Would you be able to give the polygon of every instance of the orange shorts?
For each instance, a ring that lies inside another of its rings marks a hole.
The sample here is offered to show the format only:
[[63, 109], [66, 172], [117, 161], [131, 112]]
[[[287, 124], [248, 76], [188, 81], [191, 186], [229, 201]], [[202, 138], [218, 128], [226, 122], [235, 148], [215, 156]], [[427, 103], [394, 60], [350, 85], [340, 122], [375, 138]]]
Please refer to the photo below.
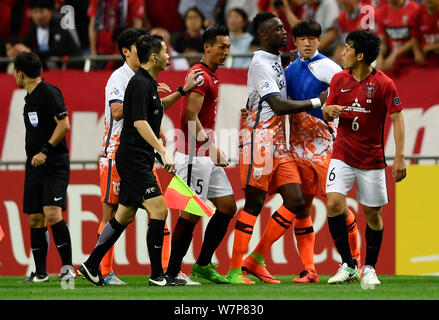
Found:
[[288, 156], [286, 157], [273, 159], [272, 171], [264, 170], [264, 166], [244, 163], [240, 161], [240, 175], [241, 185], [244, 190], [246, 186], [251, 186], [266, 191], [270, 194], [274, 194], [280, 186], [291, 183], [300, 183], [300, 174], [296, 163], [294, 159]]
[[99, 162], [100, 178], [101, 198], [101, 202], [105, 202], [110, 204], [117, 205], [119, 201], [120, 177], [118, 173], [116, 168], [116, 164], [115, 160], [101, 157]]
[[316, 194], [326, 195], [326, 179], [328, 167], [314, 162], [298, 159], [296, 162], [299, 173], [302, 186], [302, 190], [303, 194], [318, 195]]
[[[120, 177], [117, 171], [116, 164], [115, 160], [101, 157], [99, 162], [100, 176], [101, 202], [105, 202], [111, 204], [117, 205], [119, 203]], [[154, 165], [153, 172], [156, 178], [157, 183], [161, 190], [162, 190], [156, 170]]]

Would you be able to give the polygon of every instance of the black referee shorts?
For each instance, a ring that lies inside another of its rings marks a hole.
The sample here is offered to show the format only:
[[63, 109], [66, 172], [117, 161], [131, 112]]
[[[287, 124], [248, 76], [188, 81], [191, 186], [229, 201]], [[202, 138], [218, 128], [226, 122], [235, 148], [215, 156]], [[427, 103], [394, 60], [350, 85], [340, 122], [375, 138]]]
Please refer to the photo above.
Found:
[[145, 165], [136, 165], [131, 162], [128, 156], [122, 155], [118, 152], [116, 155], [116, 167], [120, 177], [119, 203], [127, 207], [143, 208], [142, 203], [146, 200], [162, 195], [162, 193], [156, 179], [152, 169]]
[[51, 156], [47, 158], [45, 164], [38, 167], [33, 167], [31, 164], [31, 157], [26, 162], [25, 182], [24, 189], [23, 212], [27, 214], [39, 213], [43, 213], [43, 206], [55, 206], [60, 207], [64, 211], [66, 208], [66, 193], [69, 182], [70, 174], [70, 169], [69, 154], [63, 154], [61, 155]]

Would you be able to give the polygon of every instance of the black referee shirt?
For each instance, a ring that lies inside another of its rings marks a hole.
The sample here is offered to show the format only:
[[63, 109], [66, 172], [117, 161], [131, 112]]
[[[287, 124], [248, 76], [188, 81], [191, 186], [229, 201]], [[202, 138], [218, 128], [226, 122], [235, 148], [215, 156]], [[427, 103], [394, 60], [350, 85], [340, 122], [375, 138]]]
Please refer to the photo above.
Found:
[[145, 163], [151, 170], [154, 163], [154, 149], [151, 145], [147, 143], [134, 126], [134, 121], [143, 120], [147, 121], [158, 139], [160, 135], [160, 127], [163, 115], [163, 107], [162, 102], [157, 91], [158, 84], [146, 70], [140, 67], [138, 72], [130, 79], [125, 92], [123, 110], [123, 114], [124, 122], [120, 138], [120, 145], [118, 150], [131, 158], [131, 162], [137, 167], [137, 165], [142, 167]]
[[[32, 92], [26, 95], [25, 100], [24, 113], [23, 113], [26, 131], [25, 146], [27, 157], [29, 158], [40, 152], [41, 147], [49, 140], [53, 133], [57, 124], [54, 117], [61, 120], [67, 116], [67, 112], [61, 91], [56, 87], [42, 80]], [[48, 155], [56, 155], [69, 153], [68, 152], [65, 136]]]

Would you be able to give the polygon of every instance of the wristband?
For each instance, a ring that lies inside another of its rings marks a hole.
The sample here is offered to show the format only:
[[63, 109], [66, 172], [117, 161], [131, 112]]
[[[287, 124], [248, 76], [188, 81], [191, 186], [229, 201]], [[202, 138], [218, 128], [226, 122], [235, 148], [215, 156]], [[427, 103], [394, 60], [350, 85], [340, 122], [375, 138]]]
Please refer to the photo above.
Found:
[[41, 147], [40, 152], [46, 154], [44, 155], [48, 155], [52, 150], [54, 150], [55, 147], [48, 142], [47, 142]]
[[187, 93], [183, 90], [183, 86], [179, 86], [177, 89], [178, 92], [183, 96], [187, 95], [185, 94]]
[[310, 99], [310, 100], [312, 104], [313, 109], [316, 108], [320, 108], [321, 106], [321, 102], [319, 98], [314, 98]]

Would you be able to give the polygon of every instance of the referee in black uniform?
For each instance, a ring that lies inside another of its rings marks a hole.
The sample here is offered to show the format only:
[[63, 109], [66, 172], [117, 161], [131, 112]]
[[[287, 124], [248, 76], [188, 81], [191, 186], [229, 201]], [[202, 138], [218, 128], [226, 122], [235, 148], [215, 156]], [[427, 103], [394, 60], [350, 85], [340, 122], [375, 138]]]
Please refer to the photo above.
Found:
[[51, 227], [56, 246], [62, 261], [62, 266], [60, 276], [60, 280], [75, 279], [75, 273], [72, 264], [72, 257], [71, 242], [69, 230], [62, 216], [62, 212], [66, 207], [66, 192], [70, 177], [69, 156], [65, 136], [70, 127], [68, 116], [63, 97], [59, 89], [41, 79], [42, 64], [39, 58], [35, 53], [25, 52], [18, 55], [14, 61], [14, 76], [19, 87], [27, 91], [23, 115], [26, 129], [25, 145], [27, 157], [25, 178], [23, 210], [28, 216], [31, 232], [31, 246], [36, 269], [25, 282], [45, 282], [49, 280], [46, 270], [46, 262], [49, 240], [46, 218]]
[[126, 89], [123, 110], [124, 125], [121, 133], [120, 142], [116, 155], [116, 166], [121, 179], [120, 185], [119, 204], [116, 214], [103, 229], [96, 246], [88, 259], [78, 269], [79, 274], [96, 285], [104, 285], [99, 269], [99, 265], [106, 252], [111, 248], [128, 225], [134, 220], [136, 212], [139, 207], [145, 208], [150, 219], [147, 235], [147, 245], [151, 263], [151, 275], [149, 279], [149, 285], [158, 286], [167, 286], [184, 285], [187, 281], [165, 275], [163, 271], [161, 260], [165, 221], [168, 211], [153, 171], [155, 149], [160, 154], [165, 170], [169, 172], [175, 172], [175, 164], [172, 157], [168, 152], [159, 139], [160, 127], [164, 110], [173, 104], [180, 97], [200, 83], [201, 79], [195, 80], [200, 72], [193, 72], [187, 79], [184, 87], [179, 87], [176, 92], [162, 99], [158, 96], [156, 78], [159, 72], [165, 70], [169, 57], [167, 53], [166, 44], [160, 36], [143, 35], [139, 38], [136, 43], [138, 57], [141, 65], [138, 72], [131, 78]]

